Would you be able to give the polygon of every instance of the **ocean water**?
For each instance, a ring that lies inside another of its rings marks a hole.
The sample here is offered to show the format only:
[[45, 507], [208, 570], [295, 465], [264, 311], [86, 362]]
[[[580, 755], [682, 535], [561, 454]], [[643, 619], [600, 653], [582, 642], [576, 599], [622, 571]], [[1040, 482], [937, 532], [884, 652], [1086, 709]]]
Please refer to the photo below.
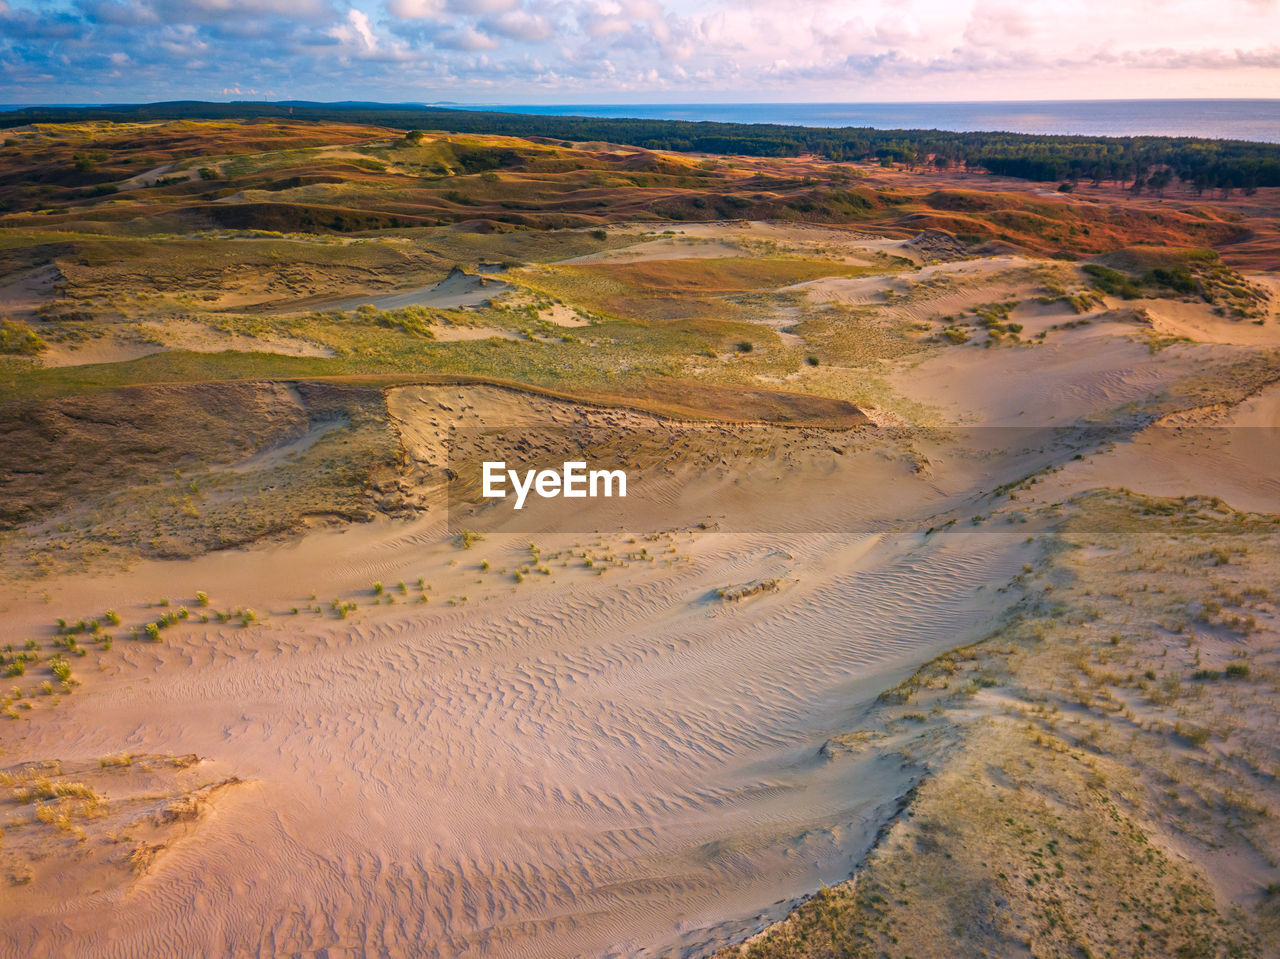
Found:
[[1280, 142], [1280, 99], [1221, 99], [1217, 100], [1126, 100], [970, 102], [958, 103], [775, 103], [503, 105], [474, 105], [466, 108], [561, 116], [618, 117], [747, 123], [770, 123], [823, 127], [870, 127], [880, 129], [938, 129], [952, 131], [1001, 131], [1044, 135], [1063, 134], [1106, 136], [1158, 135]]

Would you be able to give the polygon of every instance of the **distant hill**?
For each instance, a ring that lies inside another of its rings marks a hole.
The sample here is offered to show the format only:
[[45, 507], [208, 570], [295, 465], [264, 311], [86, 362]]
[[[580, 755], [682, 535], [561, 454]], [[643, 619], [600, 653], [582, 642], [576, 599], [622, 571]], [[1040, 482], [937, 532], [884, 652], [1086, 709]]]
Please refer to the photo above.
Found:
[[833, 160], [977, 169], [1004, 176], [1041, 181], [1122, 181], [1158, 189], [1175, 179], [1201, 189], [1251, 190], [1280, 185], [1280, 144], [1149, 136], [1120, 138], [926, 130], [881, 130], [860, 127], [822, 128], [783, 125], [538, 115], [454, 109], [437, 106], [364, 102], [317, 103], [308, 101], [232, 102], [173, 101], [148, 104], [123, 104], [88, 107], [31, 107], [0, 113], [0, 128], [29, 124], [105, 120], [124, 122], [144, 120], [281, 118], [370, 124], [395, 128], [547, 138], [568, 141], [609, 141], [653, 150], [783, 157], [811, 154]]

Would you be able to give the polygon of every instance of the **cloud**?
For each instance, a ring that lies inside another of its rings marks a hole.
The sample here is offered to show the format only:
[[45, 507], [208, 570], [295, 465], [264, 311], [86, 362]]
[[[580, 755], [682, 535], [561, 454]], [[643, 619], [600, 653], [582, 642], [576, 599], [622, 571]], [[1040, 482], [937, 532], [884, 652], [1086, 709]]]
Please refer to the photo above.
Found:
[[103, 0], [103, 2], [81, 4], [80, 8], [88, 22], [124, 26], [138, 26], [157, 23], [161, 20], [155, 10], [149, 5], [138, 0], [127, 0], [123, 2], [116, 0]]
[[445, 13], [445, 0], [391, 0], [388, 4], [388, 11], [395, 18], [412, 20], [417, 19], [438, 19]]
[[77, 37], [82, 28], [80, 19], [74, 14], [63, 11], [49, 11], [42, 14], [24, 9], [15, 9], [6, 4], [0, 15], [0, 22], [3, 26], [4, 33], [23, 39], [59, 40]]
[[914, 42], [920, 38], [922, 34], [920, 29], [912, 20], [896, 16], [877, 21], [871, 36], [871, 40], [878, 45], [889, 47], [901, 47]]
[[983, 47], [1004, 45], [1011, 41], [1024, 41], [1033, 36], [1035, 31], [1030, 19], [1024, 9], [1007, 6], [981, 3], [974, 9], [963, 38], [970, 44]]
[[203, 40], [198, 30], [193, 25], [178, 25], [165, 28], [158, 42], [158, 46], [164, 51], [175, 58], [184, 59], [190, 59], [205, 53], [209, 48], [208, 44]]
[[541, 16], [522, 10], [511, 10], [493, 18], [488, 18], [481, 21], [482, 28], [490, 34], [526, 43], [538, 43], [553, 37], [554, 30], [550, 22]]
[[1280, 53], [1263, 26], [1278, 0], [1236, 0], [1217, 6], [1194, 0], [864, 0], [615, 0], [0, 0], [0, 97], [25, 102], [222, 95], [221, 90], [278, 90], [281, 95], [323, 99], [497, 99], [515, 103], [539, 95], [579, 101], [650, 92], [674, 98], [867, 100], [1060, 96], [1207, 95], [1280, 96]]
[[169, 17], [177, 21], [194, 22], [225, 19], [229, 17], [244, 17], [248, 18], [279, 17], [291, 19], [316, 19], [332, 14], [334, 7], [325, 0], [155, 0], [160, 10]]
[[520, 6], [519, 0], [449, 0], [448, 9], [453, 13], [467, 15], [488, 15], [504, 13], [517, 10]]
[[1185, 50], [1161, 49], [1134, 51], [1123, 54], [1118, 59], [1126, 64], [1145, 69], [1174, 70], [1231, 70], [1244, 68], [1280, 70], [1280, 45], [1250, 50], [1223, 51], [1219, 50]]
[[442, 49], [464, 51], [481, 51], [498, 49], [500, 45], [498, 40], [471, 26], [463, 26], [440, 31], [433, 36], [431, 42], [433, 46]]
[[624, 36], [647, 29], [652, 32], [665, 30], [663, 19], [664, 9], [654, 0], [594, 0], [579, 11], [578, 20], [587, 37], [596, 39], [618, 35]]
[[377, 41], [371, 29], [368, 15], [362, 11], [352, 8], [348, 13], [348, 21], [351, 31], [359, 40], [367, 50], [371, 51], [377, 48]]
[[503, 14], [520, 10], [520, 0], [388, 0], [387, 11], [394, 18], [404, 20], [436, 20], [441, 21], [461, 17]]

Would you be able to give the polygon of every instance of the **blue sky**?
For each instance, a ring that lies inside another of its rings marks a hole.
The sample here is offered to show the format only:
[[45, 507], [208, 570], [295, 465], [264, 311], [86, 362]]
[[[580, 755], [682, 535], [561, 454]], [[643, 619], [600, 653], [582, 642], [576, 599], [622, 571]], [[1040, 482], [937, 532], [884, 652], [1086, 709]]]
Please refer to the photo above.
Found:
[[0, 101], [30, 103], [266, 98], [537, 103], [724, 101], [833, 101], [1183, 97], [1280, 97], [1280, 0], [1086, 0], [1030, 2], [991, 0], [873, 0], [869, 2], [673, 0], [188, 0], [0, 0]]

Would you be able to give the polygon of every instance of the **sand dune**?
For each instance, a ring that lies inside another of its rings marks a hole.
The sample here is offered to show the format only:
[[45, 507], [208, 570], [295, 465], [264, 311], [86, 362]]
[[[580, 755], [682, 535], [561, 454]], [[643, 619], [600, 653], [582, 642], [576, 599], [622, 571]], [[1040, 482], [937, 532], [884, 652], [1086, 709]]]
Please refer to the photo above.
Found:
[[[960, 505], [979, 487], [1026, 469], [1019, 454], [971, 463], [939, 441], [934, 476], [919, 473], [895, 438], [852, 432], [839, 455], [828, 433], [792, 430], [727, 447], [722, 426], [687, 444], [672, 470], [688, 469], [686, 510], [716, 508], [711, 529], [670, 529], [653, 516], [652, 561], [613, 560], [607, 572], [547, 558], [548, 574], [515, 585], [509, 571], [528, 555], [528, 534], [494, 532], [470, 551], [458, 550], [434, 519], [317, 532], [293, 545], [142, 567], [127, 576], [57, 584], [47, 605], [34, 598], [14, 603], [9, 621], [37, 631], [52, 607], [114, 605], [129, 617], [147, 613], [121, 598], [210, 593], [215, 605], [252, 606], [270, 617], [259, 627], [190, 625], [160, 644], [122, 644], [120, 656], [24, 735], [15, 756], [89, 757], [141, 746], [212, 757], [251, 785], [223, 801], [196, 843], [178, 844], [121, 900], [88, 900], [57, 920], [28, 911], [21, 891], [6, 908], [5, 955], [117, 955], [152, 955], [162, 942], [179, 952], [307, 952], [343, 945], [363, 952], [449, 955], [658, 954], [748, 933], [817, 885], [847, 875], [917, 774], [901, 757], [830, 759], [821, 748], [884, 688], [922, 659], [977, 632], [1000, 606], [996, 592], [1027, 556], [1025, 525], [924, 534], [929, 515]], [[494, 388], [398, 390], [390, 403], [425, 479], [435, 466], [437, 430], [470, 422], [605, 423], [676, 429], [642, 414], [596, 410]], [[538, 535], [544, 558], [579, 547], [619, 558], [638, 548], [588, 516], [578, 526], [606, 532]], [[427, 579], [429, 603], [374, 604], [368, 583], [412, 582]], [[347, 620], [305, 611], [310, 594], [357, 598], [361, 608]], [[789, 498], [803, 505], [774, 532], [752, 532], [750, 518]], [[727, 604], [717, 590], [766, 578], [785, 586]], [[698, 452], [726, 459], [721, 469], [703, 469]]]
[[1173, 348], [1153, 355], [1146, 345], [1114, 335], [1113, 331], [1090, 329], [1074, 330], [1045, 344], [1018, 350], [989, 350], [967, 345], [933, 356], [911, 370], [896, 374], [894, 382], [907, 394], [938, 409], [945, 422], [976, 423], [991, 426], [1024, 426], [1065, 425], [1089, 414], [1117, 409], [1155, 394], [1163, 387], [1200, 369], [1203, 353]]
[[[1229, 319], [1217, 316], [1199, 304], [1155, 300], [1142, 303], [1155, 329], [1167, 335], [1187, 338], [1196, 342], [1267, 347], [1280, 346], [1280, 325], [1273, 321], [1260, 323], [1241, 319]], [[1274, 279], [1261, 278], [1269, 289], [1276, 289], [1277, 285]]]
[[[159, 645], [133, 644], [44, 723], [31, 725], [14, 756], [90, 757], [136, 747], [210, 756], [252, 785], [223, 800], [195, 843], [178, 844], [122, 899], [89, 900], [56, 919], [27, 910], [22, 892], [9, 900], [4, 955], [111, 955], [152, 955], [162, 944], [180, 953], [306, 952], [339, 947], [374, 953], [509, 956], [580, 954], [653, 955], [700, 949], [777, 919], [795, 898], [849, 873], [919, 772], [900, 755], [830, 757], [821, 747], [919, 661], [976, 634], [1001, 608], [998, 590], [1028, 557], [1026, 525], [962, 526], [927, 536], [933, 518], [976, 502], [976, 493], [1069, 452], [1061, 447], [973, 452], [972, 442], [946, 434], [750, 430], [688, 425], [491, 388], [417, 387], [392, 392], [390, 405], [425, 488], [442, 467], [441, 434], [450, 429], [525, 423], [680, 433], [652, 504], [653, 557], [585, 568], [573, 547], [619, 558], [636, 549], [601, 516], [577, 517], [577, 531], [537, 536], [549, 573], [516, 585], [509, 572], [528, 557], [528, 533], [494, 530], [470, 551], [456, 548], [437, 519], [317, 532], [293, 545], [142, 567], [127, 576], [58, 584], [48, 606], [33, 598], [15, 603], [9, 620], [35, 631], [53, 606], [113, 606], [146, 615], [120, 598], [210, 593], [216, 605], [250, 606], [270, 615], [259, 627], [190, 625]], [[424, 575], [430, 601], [376, 605], [367, 583], [413, 582]], [[729, 604], [716, 591], [768, 578], [785, 585]], [[1125, 398], [1104, 385], [1081, 394], [1077, 415]], [[690, 517], [701, 510], [712, 528], [669, 528], [675, 493]], [[327, 596], [358, 598], [360, 610], [340, 621], [322, 608]], [[752, 532], [753, 518], [774, 514], [774, 530]]]
[[1041, 496], [1052, 497], [1066, 488], [1119, 487], [1154, 496], [1186, 496], [1188, 492], [1219, 497], [1239, 511], [1274, 512], [1280, 507], [1280, 386], [1272, 385], [1237, 406], [1167, 417], [1105, 455], [1071, 464], [1061, 477], [1049, 482]]
[[[213, 610], [256, 609], [256, 624], [183, 619], [155, 643], [121, 639], [112, 654], [78, 667], [83, 685], [32, 721], [11, 726], [4, 764], [55, 757], [77, 764], [124, 751], [206, 757], [238, 781], [199, 822], [198, 841], [175, 839], [144, 872], [51, 904], [35, 886], [14, 886], [0, 901], [0, 957], [339, 954], [515, 957], [697, 955], [758, 930], [822, 884], [846, 878], [923, 772], [905, 753], [823, 748], [870, 709], [876, 697], [936, 653], [981, 635], [1014, 597], [1001, 591], [1032, 555], [1031, 535], [1049, 521], [1033, 510], [1095, 485], [1215, 493], [1248, 508], [1277, 502], [1275, 446], [1253, 445], [1248, 429], [1280, 427], [1280, 394], [1271, 386], [1240, 404], [1149, 424], [1173, 384], [1240, 355], [1233, 346], [1149, 348], [1137, 324], [1115, 316], [1031, 345], [942, 347], [885, 373], [895, 393], [933, 412], [929, 429], [903, 425], [836, 431], [674, 421], [492, 387], [416, 386], [389, 390], [387, 405], [410, 463], [404, 478], [425, 511], [419, 518], [315, 530], [301, 539], [178, 562], [146, 562], [120, 575], [69, 575], [5, 586], [5, 641], [52, 637], [51, 620], [118, 610], [128, 629], [207, 592]], [[564, 436], [634, 464], [636, 496], [629, 503], [536, 504], [524, 515], [470, 501], [458, 460], [494, 448], [497, 430], [510, 427], [524, 457], [556, 459]], [[998, 258], [924, 268], [909, 285], [945, 278], [957, 285], [909, 307], [925, 313], [1001, 296], [1004, 273], [1027, 263]], [[733, 224], [754, 238], [895, 248], [842, 230]], [[856, 306], [881, 301], [896, 279], [816, 280], [808, 294]], [[995, 492], [1043, 470], [1048, 478], [1013, 508]], [[727, 227], [692, 224], [683, 234], [722, 245]], [[323, 423], [263, 461], [303, 449], [331, 428]], [[455, 537], [460, 517], [484, 537], [465, 549]], [[1107, 427], [1106, 444], [1064, 427]], [[1044, 329], [1073, 313], [1035, 313]]]
[[384, 293], [344, 298], [320, 304], [320, 308], [329, 309], [349, 310], [367, 304], [382, 310], [392, 310], [412, 306], [421, 306], [446, 309], [478, 305], [511, 289], [510, 285], [502, 281], [475, 274], [469, 274], [456, 266], [446, 278], [431, 286], [392, 293]]
[[[177, 952], [314, 950], [340, 942], [395, 954], [413, 940], [431, 942], [433, 954], [537, 955], [663, 948], [652, 930], [669, 928], [690, 942], [778, 914], [777, 904], [842, 875], [864, 850], [913, 774], [897, 760], [829, 763], [817, 755], [822, 743], [893, 675], [980, 625], [989, 615], [977, 587], [1007, 577], [1020, 561], [1020, 533], [959, 536], [924, 544], [918, 534], [789, 545], [785, 562], [775, 540], [707, 533], [688, 545], [693, 562], [676, 570], [629, 570], [491, 599], [476, 608], [361, 613], [355, 623], [273, 621], [259, 630], [197, 630], [164, 648], [131, 649], [126, 663], [60, 708], [58, 720], [22, 743], [34, 755], [98, 755], [141, 743], [167, 742], [175, 750], [215, 756], [258, 785], [223, 806], [195, 844], [178, 848], [130, 893], [124, 929], [109, 921], [116, 903], [89, 904], [54, 923], [30, 915], [8, 923], [6, 954], [57, 955], [75, 942], [79, 955], [151, 955], [162, 941]], [[233, 582], [218, 582], [216, 558], [187, 571], [218, 596], [255, 584], [262, 593], [290, 592], [291, 570], [307, 570], [338, 536], [325, 534], [290, 551], [242, 556]], [[427, 557], [372, 535], [342, 556], [342, 564], [388, 576], [424, 566]], [[799, 579], [785, 594], [727, 607], [706, 600], [716, 585], [783, 570]], [[117, 583], [90, 586], [104, 596]]]

